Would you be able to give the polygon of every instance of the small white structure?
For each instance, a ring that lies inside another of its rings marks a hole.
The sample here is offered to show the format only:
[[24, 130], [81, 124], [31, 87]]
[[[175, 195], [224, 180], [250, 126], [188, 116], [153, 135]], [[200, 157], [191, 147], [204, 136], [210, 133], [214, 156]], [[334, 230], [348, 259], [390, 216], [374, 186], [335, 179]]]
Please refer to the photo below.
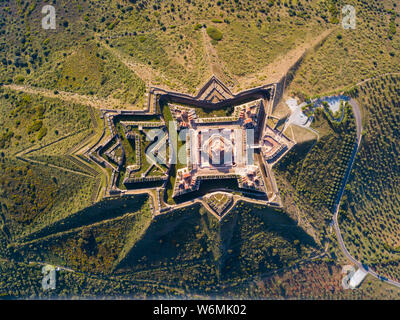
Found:
[[360, 285], [363, 280], [364, 280], [368, 273], [363, 269], [361, 268], [359, 268], [350, 279], [349, 283], [349, 287], [352, 289], [354, 289]]
[[297, 100], [293, 98], [291, 98], [286, 101], [287, 106], [291, 109], [291, 114], [287, 122], [287, 126], [292, 123], [296, 125], [304, 127], [308, 127], [311, 125], [311, 121], [309, 121], [309, 118], [303, 113], [302, 108], [304, 106], [308, 104], [302, 102], [299, 106]]

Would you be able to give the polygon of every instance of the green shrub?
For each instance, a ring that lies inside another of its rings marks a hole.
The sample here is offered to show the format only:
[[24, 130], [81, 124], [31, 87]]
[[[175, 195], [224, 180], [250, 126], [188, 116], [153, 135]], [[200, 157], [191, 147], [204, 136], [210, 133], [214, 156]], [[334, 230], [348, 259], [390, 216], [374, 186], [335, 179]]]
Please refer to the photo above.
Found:
[[220, 41], [221, 40], [223, 36], [222, 32], [215, 27], [211, 26], [209, 27], [207, 27], [206, 32], [207, 30], [207, 34], [211, 37], [210, 38], [216, 41]]
[[28, 128], [28, 134], [29, 134], [33, 132], [39, 131], [42, 127], [43, 123], [41, 120], [35, 120]]
[[15, 83], [20, 84], [22, 84], [25, 80], [24, 76], [22, 75], [17, 75], [15, 78]]
[[196, 31], [202, 28], [202, 24], [198, 23], [194, 26], [194, 30], [196, 30]]
[[41, 140], [47, 133], [47, 129], [46, 127], [42, 127], [39, 131], [38, 136], [38, 140]]

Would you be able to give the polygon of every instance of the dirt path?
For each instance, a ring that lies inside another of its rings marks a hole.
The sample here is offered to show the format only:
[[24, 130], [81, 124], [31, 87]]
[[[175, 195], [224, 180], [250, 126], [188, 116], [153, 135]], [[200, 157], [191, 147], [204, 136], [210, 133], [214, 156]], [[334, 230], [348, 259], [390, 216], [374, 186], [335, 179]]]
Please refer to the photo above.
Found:
[[150, 66], [136, 61], [120, 51], [116, 49], [111, 47], [98, 39], [98, 43], [101, 45], [130, 70], [136, 75], [140, 78], [146, 83], [147, 87], [149, 87], [153, 84], [157, 84], [161, 88], [167, 90], [172, 90], [166, 83], [173, 83], [175, 87], [180, 88], [180, 92], [189, 92], [185, 85], [181, 82], [174, 79], [168, 79], [164, 74]]
[[117, 99], [111, 98], [102, 98], [91, 96], [83, 95], [75, 93], [63, 91], [58, 90], [58, 94], [54, 94], [54, 90], [45, 89], [45, 88], [32, 87], [24, 85], [11, 84], [9, 85], [4, 85], [4, 87], [16, 91], [21, 91], [29, 94], [40, 95], [49, 98], [54, 98], [69, 102], [80, 104], [96, 108], [109, 108], [114, 109], [123, 107], [124, 109], [131, 110], [138, 110], [137, 106], [130, 104], [125, 103]]

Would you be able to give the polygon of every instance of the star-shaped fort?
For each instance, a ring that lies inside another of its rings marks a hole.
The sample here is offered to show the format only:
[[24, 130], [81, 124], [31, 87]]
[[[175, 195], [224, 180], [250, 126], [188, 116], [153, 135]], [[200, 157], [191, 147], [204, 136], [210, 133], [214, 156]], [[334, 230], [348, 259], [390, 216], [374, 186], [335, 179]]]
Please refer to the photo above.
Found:
[[152, 197], [155, 216], [199, 201], [220, 220], [230, 210], [239, 199], [277, 207], [282, 206], [272, 168], [296, 143], [280, 132], [267, 125], [275, 99], [276, 85], [272, 84], [233, 94], [217, 77], [212, 77], [195, 96], [169, 91], [154, 87], [150, 88], [147, 98], [146, 111], [136, 111], [105, 109], [101, 110], [105, 128], [103, 134], [95, 145], [88, 148], [84, 154], [88, 160], [96, 162], [104, 171], [107, 178], [107, 185], [104, 191], [104, 197], [115, 197], [133, 194], [148, 193]]

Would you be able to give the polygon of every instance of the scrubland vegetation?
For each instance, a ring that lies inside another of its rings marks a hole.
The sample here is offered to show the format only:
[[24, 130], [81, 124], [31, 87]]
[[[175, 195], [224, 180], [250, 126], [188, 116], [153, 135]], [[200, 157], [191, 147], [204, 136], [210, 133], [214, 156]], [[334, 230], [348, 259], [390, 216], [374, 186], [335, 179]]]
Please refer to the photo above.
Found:
[[8, 240], [14, 241], [24, 235], [26, 235], [51, 223], [67, 216], [75, 211], [82, 209], [91, 203], [91, 193], [96, 181], [93, 179], [54, 168], [41, 165], [28, 164], [19, 160], [1, 157], [0, 162], [1, 172], [5, 173], [0, 176], [1, 190], [0, 198], [1, 204], [1, 211], [3, 218], [3, 228], [7, 230]]
[[302, 93], [309, 96], [340, 90], [350, 87], [363, 80], [391, 72], [399, 72], [400, 50], [398, 43], [400, 39], [398, 28], [400, 8], [394, 1], [357, 1], [353, 0], [345, 3], [356, 7], [356, 29], [345, 30], [341, 28], [334, 31], [325, 41], [306, 56], [297, 73], [291, 87], [294, 92]]
[[[30, 147], [35, 147], [44, 146], [52, 142], [63, 139], [67, 136], [80, 133], [88, 135], [91, 128], [91, 120], [88, 108], [83, 106], [65, 102], [57, 99], [51, 99], [5, 89], [0, 91], [0, 151], [5, 152], [9, 156], [26, 149]], [[59, 146], [66, 142], [63, 141], [57, 145], [58, 156], [64, 154], [66, 149]], [[76, 144], [81, 140], [75, 140]], [[73, 139], [76, 137], [72, 137], [68, 139]]]
[[[41, 232], [41, 236], [52, 232], [42, 240], [31, 242], [15, 250], [23, 255], [25, 260], [38, 261], [52, 261], [61, 265], [66, 265], [81, 271], [90, 271], [100, 273], [109, 273], [117, 262], [122, 259], [140, 233], [144, 231], [150, 222], [151, 218], [151, 212], [145, 196], [139, 196], [133, 199], [109, 200], [110, 203], [100, 203], [94, 207], [90, 207], [64, 221], [62, 225], [58, 224]], [[57, 233], [55, 232], [65, 229], [67, 224], [69, 229], [75, 225], [79, 227]]]
[[367, 277], [357, 290], [343, 290], [341, 283], [343, 275], [341, 266], [331, 261], [327, 261], [319, 259], [311, 262], [305, 262], [286, 269], [258, 279], [248, 285], [228, 288], [223, 292], [223, 296], [227, 296], [235, 298], [248, 297], [254, 299], [268, 299], [272, 297], [280, 299], [335, 300], [374, 300], [378, 297], [383, 300], [398, 299], [400, 294], [398, 289], [387, 285], [371, 277]]
[[98, 97], [119, 99], [123, 108], [123, 103], [138, 104], [141, 108], [144, 103], [144, 95], [145, 89], [144, 82], [133, 73], [113, 56], [98, 44], [91, 41], [80, 46], [68, 49], [62, 55], [59, 53], [53, 54], [61, 56], [49, 56], [53, 61], [44, 66], [39, 75], [33, 74], [27, 77], [24, 83], [31, 86], [67, 91], [89, 95], [95, 95]]
[[[309, 254], [315, 245], [312, 239], [294, 224], [292, 220], [282, 213], [266, 208], [239, 203], [237, 207], [228, 213], [228, 217], [219, 223], [215, 218], [197, 205], [176, 211], [157, 218], [121, 264], [119, 272], [134, 275], [136, 279], [152, 279], [164, 284], [185, 288], [191, 292], [204, 293], [218, 292], [220, 286], [229, 283], [238, 283], [252, 276], [280, 268], [288, 263], [293, 263]], [[258, 228], [258, 232], [254, 232], [254, 226]]]

